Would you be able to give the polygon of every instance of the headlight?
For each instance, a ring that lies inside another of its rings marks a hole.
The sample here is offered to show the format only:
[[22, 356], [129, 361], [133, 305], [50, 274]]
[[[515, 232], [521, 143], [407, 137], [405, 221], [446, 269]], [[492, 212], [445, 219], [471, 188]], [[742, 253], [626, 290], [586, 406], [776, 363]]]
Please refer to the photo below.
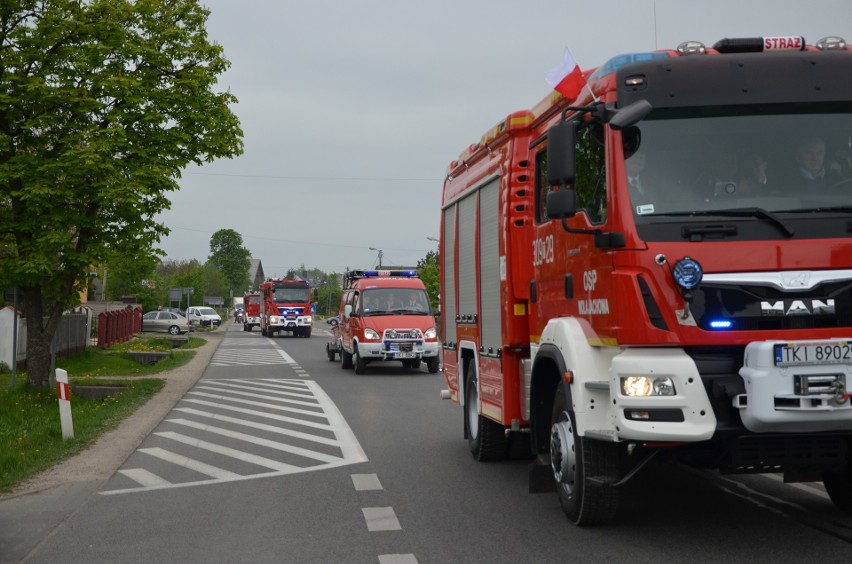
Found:
[[308, 316], [305, 318], [305, 322], [308, 323], [312, 323], [312, 317], [310, 316]]
[[270, 324], [277, 324], [279, 321], [278, 317], [274, 316], [271, 316], [270, 319]]
[[428, 329], [425, 333], [425, 338], [428, 339], [435, 339], [437, 336], [437, 332], [436, 328], [433, 327]]
[[379, 334], [374, 330], [367, 327], [364, 331], [364, 338], [370, 340], [379, 340], [380, 338]]
[[623, 395], [634, 397], [653, 396], [673, 396], [676, 392], [671, 378], [667, 377], [632, 376], [621, 378], [621, 384]]

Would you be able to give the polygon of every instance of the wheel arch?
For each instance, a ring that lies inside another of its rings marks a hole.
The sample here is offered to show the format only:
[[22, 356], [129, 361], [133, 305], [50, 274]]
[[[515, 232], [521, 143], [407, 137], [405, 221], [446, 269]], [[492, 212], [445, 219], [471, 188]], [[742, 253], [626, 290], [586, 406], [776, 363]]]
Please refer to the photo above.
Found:
[[[539, 348], [533, 364], [530, 397], [530, 424], [534, 449], [536, 453], [548, 452], [552, 409], [559, 384], [567, 370], [564, 358], [559, 348], [551, 344], [545, 344]], [[571, 405], [570, 391], [566, 385], [566, 405]]]

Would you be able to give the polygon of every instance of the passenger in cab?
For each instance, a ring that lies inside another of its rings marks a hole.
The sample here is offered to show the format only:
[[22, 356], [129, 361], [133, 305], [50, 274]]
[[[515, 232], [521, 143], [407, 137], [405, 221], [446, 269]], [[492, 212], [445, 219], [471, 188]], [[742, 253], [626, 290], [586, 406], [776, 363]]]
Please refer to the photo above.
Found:
[[839, 165], [831, 161], [826, 161], [826, 143], [822, 138], [815, 136], [809, 136], [802, 139], [797, 145], [795, 153], [795, 160], [798, 166], [800, 178], [806, 189], [819, 191], [830, 188], [843, 181]]

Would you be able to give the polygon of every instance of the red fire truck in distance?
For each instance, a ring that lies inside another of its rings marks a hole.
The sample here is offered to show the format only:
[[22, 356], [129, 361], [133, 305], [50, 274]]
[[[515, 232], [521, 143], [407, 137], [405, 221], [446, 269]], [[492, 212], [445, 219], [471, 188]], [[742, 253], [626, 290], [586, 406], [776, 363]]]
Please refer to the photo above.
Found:
[[308, 282], [301, 280], [267, 279], [261, 286], [260, 321], [261, 333], [265, 336], [273, 337], [276, 332], [291, 332], [295, 336], [310, 337], [312, 330], [312, 318], [311, 303], [312, 291]]
[[244, 331], [252, 331], [253, 327], [260, 326], [260, 316], [261, 294], [260, 292], [249, 292], [244, 295]]
[[745, 38], [722, 40], [711, 48], [691, 41], [671, 50], [621, 55], [584, 74], [588, 85], [573, 103], [554, 92], [531, 109], [512, 113], [449, 165], [444, 185], [440, 250], [442, 347], [446, 392], [464, 411], [464, 434], [475, 459], [496, 459], [520, 452], [536, 458], [530, 473], [530, 491], [556, 490], [565, 514], [577, 526], [613, 520], [623, 484], [655, 457], [668, 456], [684, 464], [731, 473], [781, 472], [787, 482], [822, 480], [834, 504], [852, 511], [852, 279], [852, 172], [849, 140], [852, 124], [852, 52], [841, 38], [830, 37], [808, 46], [801, 37], [775, 41]]
[[355, 374], [364, 374], [369, 363], [380, 361], [400, 361], [405, 368], [419, 368], [421, 363], [425, 363], [430, 373], [438, 373], [440, 345], [437, 338], [436, 325], [424, 284], [418, 276], [416, 270], [354, 270], [346, 273], [339, 315], [334, 322], [333, 340], [327, 344], [326, 351], [330, 361], [334, 361], [336, 354], [340, 353], [342, 369], [354, 368]]

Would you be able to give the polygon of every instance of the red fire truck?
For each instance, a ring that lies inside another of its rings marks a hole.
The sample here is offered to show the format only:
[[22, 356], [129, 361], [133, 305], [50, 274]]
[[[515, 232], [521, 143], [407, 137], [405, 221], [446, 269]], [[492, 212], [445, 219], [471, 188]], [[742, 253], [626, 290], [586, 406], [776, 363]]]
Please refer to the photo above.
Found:
[[588, 84], [574, 102], [555, 92], [530, 109], [510, 114], [449, 165], [444, 184], [440, 251], [442, 344], [446, 396], [462, 405], [465, 436], [476, 460], [493, 460], [521, 453], [536, 458], [530, 469], [530, 491], [556, 490], [565, 514], [577, 525], [607, 522], [615, 517], [622, 485], [655, 458], [669, 457], [683, 464], [730, 473], [781, 473], [787, 482], [822, 480], [834, 504], [852, 510], [852, 319], [852, 53], [841, 38], [828, 37], [811, 46], [796, 38], [725, 39], [710, 47], [691, 41], [671, 50], [620, 55], [583, 74]]
[[244, 294], [244, 331], [252, 331], [253, 327], [260, 326], [260, 316], [261, 294], [260, 292], [249, 292]]
[[311, 301], [312, 293], [309, 282], [302, 280], [268, 279], [261, 285], [260, 320], [261, 333], [265, 336], [273, 337], [276, 332], [290, 332], [295, 336], [310, 337], [312, 329], [312, 320]]

